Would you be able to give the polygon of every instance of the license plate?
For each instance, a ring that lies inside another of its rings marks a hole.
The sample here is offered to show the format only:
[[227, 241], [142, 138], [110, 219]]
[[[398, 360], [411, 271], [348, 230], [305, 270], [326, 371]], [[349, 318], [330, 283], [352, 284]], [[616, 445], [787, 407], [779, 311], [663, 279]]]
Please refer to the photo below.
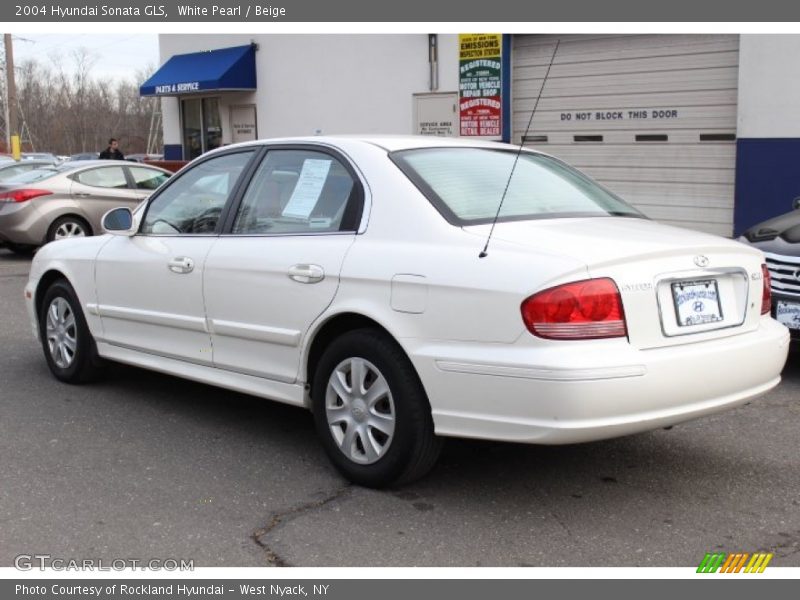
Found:
[[800, 329], [800, 304], [783, 301], [778, 301], [776, 307], [776, 317], [779, 322], [791, 329]]
[[723, 321], [723, 317], [719, 298], [717, 280], [710, 279], [675, 282], [671, 284], [678, 325], [682, 327], [699, 325]]

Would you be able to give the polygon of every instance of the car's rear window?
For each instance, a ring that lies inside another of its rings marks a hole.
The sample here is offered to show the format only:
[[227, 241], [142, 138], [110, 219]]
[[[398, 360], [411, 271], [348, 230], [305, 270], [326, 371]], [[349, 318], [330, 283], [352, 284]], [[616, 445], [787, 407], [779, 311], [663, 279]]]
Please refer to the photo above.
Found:
[[60, 172], [59, 169], [47, 167], [48, 168], [40, 168], [21, 173], [4, 181], [4, 185], [8, 186], [18, 184], [25, 184], [40, 181], [55, 176]]
[[495, 217], [506, 186], [508, 187], [499, 215], [499, 221], [579, 216], [644, 216], [625, 202], [566, 164], [554, 158], [528, 152], [521, 152], [515, 168], [514, 163], [517, 156], [515, 151], [484, 148], [427, 148], [393, 152], [389, 156], [415, 184], [449, 222], [458, 225], [467, 225], [491, 222]]

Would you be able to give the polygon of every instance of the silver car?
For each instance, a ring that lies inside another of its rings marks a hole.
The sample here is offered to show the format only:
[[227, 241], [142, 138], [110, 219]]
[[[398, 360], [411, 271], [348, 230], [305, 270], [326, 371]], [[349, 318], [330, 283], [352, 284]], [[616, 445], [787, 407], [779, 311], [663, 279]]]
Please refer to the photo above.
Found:
[[170, 177], [170, 172], [157, 167], [114, 161], [91, 161], [66, 162], [56, 166], [45, 167], [23, 173], [0, 183], [0, 242], [16, 253], [28, 253], [37, 247], [54, 240], [71, 237], [89, 236], [101, 231], [100, 222], [106, 211], [119, 206], [135, 207]]

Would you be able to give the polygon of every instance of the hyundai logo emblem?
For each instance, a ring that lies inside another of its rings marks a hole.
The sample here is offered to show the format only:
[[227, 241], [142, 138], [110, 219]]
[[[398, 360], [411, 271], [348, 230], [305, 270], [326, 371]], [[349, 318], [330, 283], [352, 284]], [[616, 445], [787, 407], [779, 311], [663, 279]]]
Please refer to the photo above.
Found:
[[699, 267], [704, 267], [708, 266], [709, 262], [709, 260], [706, 256], [702, 255], [698, 255], [694, 257], [694, 263]]

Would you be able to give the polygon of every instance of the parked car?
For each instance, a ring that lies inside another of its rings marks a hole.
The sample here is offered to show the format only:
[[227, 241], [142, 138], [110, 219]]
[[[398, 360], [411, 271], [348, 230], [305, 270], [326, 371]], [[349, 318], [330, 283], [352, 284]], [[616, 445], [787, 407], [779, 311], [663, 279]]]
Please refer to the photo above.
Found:
[[25, 161], [32, 160], [43, 160], [48, 161], [52, 163], [59, 163], [60, 161], [58, 157], [55, 154], [43, 152], [33, 152], [29, 153], [21, 153], [21, 160]]
[[99, 152], [82, 152], [84, 153], [79, 153], [71, 155], [68, 160], [71, 161], [94, 160], [97, 160], [99, 157]]
[[55, 164], [51, 161], [45, 160], [29, 160], [20, 162], [14, 161], [4, 161], [0, 162], [0, 186], [6, 181], [23, 173], [43, 167], [52, 166]]
[[133, 162], [137, 162], [141, 163], [146, 161], [155, 160], [163, 160], [163, 154], [148, 154], [139, 153], [135, 154], [130, 154], [125, 156], [125, 160]]
[[750, 244], [764, 252], [771, 280], [772, 300], [772, 316], [789, 328], [793, 340], [800, 340], [800, 209], [796, 209], [753, 226], [744, 232], [740, 240]]
[[311, 409], [327, 456], [348, 479], [368, 487], [395, 484], [423, 476], [436, 461], [443, 437], [452, 436], [544, 444], [585, 442], [656, 429], [740, 405], [778, 385], [788, 349], [788, 330], [769, 316], [770, 295], [762, 252], [732, 240], [657, 224], [560, 160], [532, 151], [501, 144], [426, 137], [314, 137], [245, 143], [209, 152], [184, 168], [135, 211], [121, 207], [106, 214], [103, 227], [113, 235], [47, 244], [34, 258], [26, 291], [28, 313], [51, 372], [63, 382], [81, 382], [97, 376], [101, 359], [120, 361]]
[[116, 161], [82, 161], [62, 163], [56, 166], [48, 166], [22, 173], [0, 183], [0, 241], [16, 253], [28, 253], [44, 243], [67, 237], [90, 236], [101, 229], [101, 219], [104, 213], [116, 206], [134, 207], [150, 194], [170, 176], [169, 172], [156, 167], [123, 163]]

